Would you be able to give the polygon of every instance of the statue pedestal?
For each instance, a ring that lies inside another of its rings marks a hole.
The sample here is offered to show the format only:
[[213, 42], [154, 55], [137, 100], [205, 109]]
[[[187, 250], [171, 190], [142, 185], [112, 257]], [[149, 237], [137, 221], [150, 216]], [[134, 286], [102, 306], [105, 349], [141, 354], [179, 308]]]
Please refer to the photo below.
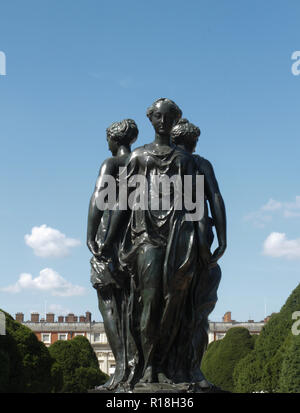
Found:
[[204, 388], [200, 387], [198, 383], [181, 383], [177, 384], [159, 383], [139, 383], [134, 386], [133, 390], [120, 385], [117, 390], [109, 390], [100, 386], [97, 388], [89, 390], [88, 393], [108, 393], [112, 394], [131, 393], [135, 394], [138, 393], [150, 393], [154, 394], [161, 393], [201, 393], [205, 394], [214, 393], [230, 393], [219, 388], [213, 385], [208, 388]]

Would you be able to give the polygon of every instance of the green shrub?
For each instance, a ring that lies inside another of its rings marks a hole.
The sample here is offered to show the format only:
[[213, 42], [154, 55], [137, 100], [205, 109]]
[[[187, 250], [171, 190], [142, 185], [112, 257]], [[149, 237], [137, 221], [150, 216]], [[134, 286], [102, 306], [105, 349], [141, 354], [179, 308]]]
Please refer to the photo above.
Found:
[[203, 358], [202, 366], [202, 370], [207, 379], [224, 390], [233, 392], [234, 390], [233, 374], [236, 364], [250, 352], [253, 348], [255, 339], [252, 337], [247, 329], [242, 327], [234, 327], [228, 330], [228, 331], [223, 339], [210, 344]]
[[52, 344], [49, 349], [51, 355], [55, 361], [52, 367], [52, 380], [54, 384], [54, 390], [57, 392], [72, 393], [81, 393], [85, 392], [89, 389], [102, 384], [107, 380], [108, 376], [100, 371], [98, 361], [95, 353], [89, 341], [84, 336], [78, 336], [68, 341], [58, 341]]
[[291, 328], [294, 321], [292, 317], [293, 312], [300, 310], [300, 283], [290, 295], [278, 314], [273, 314], [267, 324], [265, 325], [255, 343], [253, 353], [245, 362], [241, 361], [236, 367], [234, 374], [235, 384], [238, 391], [243, 392], [262, 391], [271, 393], [280, 391], [279, 379], [283, 365], [283, 361], [286, 353], [292, 340]]
[[261, 370], [262, 368], [259, 362], [255, 356], [254, 351], [250, 351], [245, 357], [238, 361], [234, 369], [233, 375], [234, 387], [236, 393], [248, 393], [256, 392], [261, 390], [259, 383], [261, 378]]
[[6, 336], [0, 336], [0, 349], [8, 361], [9, 371], [5, 373], [7, 378], [6, 384], [2, 383], [4, 391], [18, 393], [39, 393], [50, 392], [52, 387], [51, 376], [51, 367], [53, 362], [45, 345], [37, 339], [36, 335], [28, 328], [15, 320], [7, 313], [3, 311], [6, 318]]
[[284, 393], [300, 393], [300, 335], [292, 336], [288, 346], [283, 356], [282, 366], [279, 378], [279, 382], [278, 391]]
[[7, 392], [8, 388], [10, 371], [10, 361], [8, 353], [0, 349], [0, 393], [2, 393]]

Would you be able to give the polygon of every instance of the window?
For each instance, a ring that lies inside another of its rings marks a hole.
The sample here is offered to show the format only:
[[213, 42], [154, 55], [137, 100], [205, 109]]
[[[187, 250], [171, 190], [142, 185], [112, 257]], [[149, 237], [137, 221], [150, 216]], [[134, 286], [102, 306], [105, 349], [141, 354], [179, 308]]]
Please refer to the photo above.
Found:
[[115, 364], [111, 364], [109, 367], [109, 374], [114, 374], [115, 370], [115, 366], [116, 368]]
[[85, 334], [83, 333], [75, 333], [74, 336], [85, 336]]
[[68, 337], [67, 333], [62, 333], [64, 334], [58, 334], [58, 340], [67, 340], [68, 338]]
[[94, 333], [94, 342], [105, 343], [107, 343], [107, 338], [105, 333]]
[[42, 333], [42, 336], [41, 341], [45, 343], [50, 344], [51, 342], [51, 334], [49, 333]]

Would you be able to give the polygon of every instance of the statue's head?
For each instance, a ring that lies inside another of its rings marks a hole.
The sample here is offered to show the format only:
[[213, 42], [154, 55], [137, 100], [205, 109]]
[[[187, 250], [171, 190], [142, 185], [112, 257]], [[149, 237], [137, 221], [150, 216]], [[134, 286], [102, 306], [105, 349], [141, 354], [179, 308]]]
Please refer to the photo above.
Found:
[[147, 110], [147, 116], [151, 122], [154, 128], [156, 133], [162, 135], [169, 135], [173, 127], [178, 121], [182, 117], [182, 112], [180, 108], [176, 104], [176, 103], [169, 99], [165, 98], [160, 98], [153, 103]]
[[136, 140], [138, 135], [138, 128], [134, 120], [130, 119], [126, 119], [119, 122], [115, 122], [110, 125], [106, 130], [108, 144], [109, 148], [113, 155], [117, 155], [116, 154], [120, 146], [125, 146], [129, 148]]
[[182, 145], [188, 152], [192, 153], [194, 152], [201, 132], [199, 128], [184, 118], [181, 118], [178, 122], [171, 130], [171, 138], [172, 142], [176, 145]]

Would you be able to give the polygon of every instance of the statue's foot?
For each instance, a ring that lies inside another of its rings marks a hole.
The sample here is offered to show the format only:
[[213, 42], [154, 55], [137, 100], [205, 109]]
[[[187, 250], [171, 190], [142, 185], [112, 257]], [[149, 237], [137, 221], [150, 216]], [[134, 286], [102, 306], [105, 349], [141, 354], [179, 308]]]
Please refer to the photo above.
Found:
[[198, 383], [203, 382], [203, 384], [204, 386], [206, 381], [208, 383], [204, 375], [200, 369], [201, 368], [195, 368], [197, 369], [193, 369], [190, 375], [190, 381], [193, 382]]
[[164, 383], [173, 384], [173, 381], [171, 379], [167, 378], [165, 374], [161, 372], [159, 373], [158, 374], [158, 382], [160, 383]]
[[115, 390], [118, 386], [121, 383], [126, 382], [127, 377], [126, 376], [124, 371], [124, 367], [123, 365], [119, 366], [117, 365], [115, 372], [110, 376], [109, 380], [102, 385], [101, 385], [95, 388], [98, 389], [100, 389]]
[[209, 389], [213, 387], [213, 385], [204, 378], [204, 379], [198, 382], [197, 383], [199, 387], [203, 390], [205, 390]]
[[144, 375], [143, 376], [140, 380], [139, 383], [153, 383], [158, 382], [158, 379], [153, 367], [154, 366], [148, 366], [145, 371]]
[[102, 385], [96, 387], [94, 388], [99, 390], [102, 389], [111, 389], [111, 388], [113, 385], [114, 379], [114, 375], [111, 375], [107, 382], [106, 382]]
[[123, 364], [119, 365], [117, 364], [114, 374], [114, 384], [115, 386], [121, 383], [122, 383], [126, 382], [128, 374], [126, 374], [125, 369]]

